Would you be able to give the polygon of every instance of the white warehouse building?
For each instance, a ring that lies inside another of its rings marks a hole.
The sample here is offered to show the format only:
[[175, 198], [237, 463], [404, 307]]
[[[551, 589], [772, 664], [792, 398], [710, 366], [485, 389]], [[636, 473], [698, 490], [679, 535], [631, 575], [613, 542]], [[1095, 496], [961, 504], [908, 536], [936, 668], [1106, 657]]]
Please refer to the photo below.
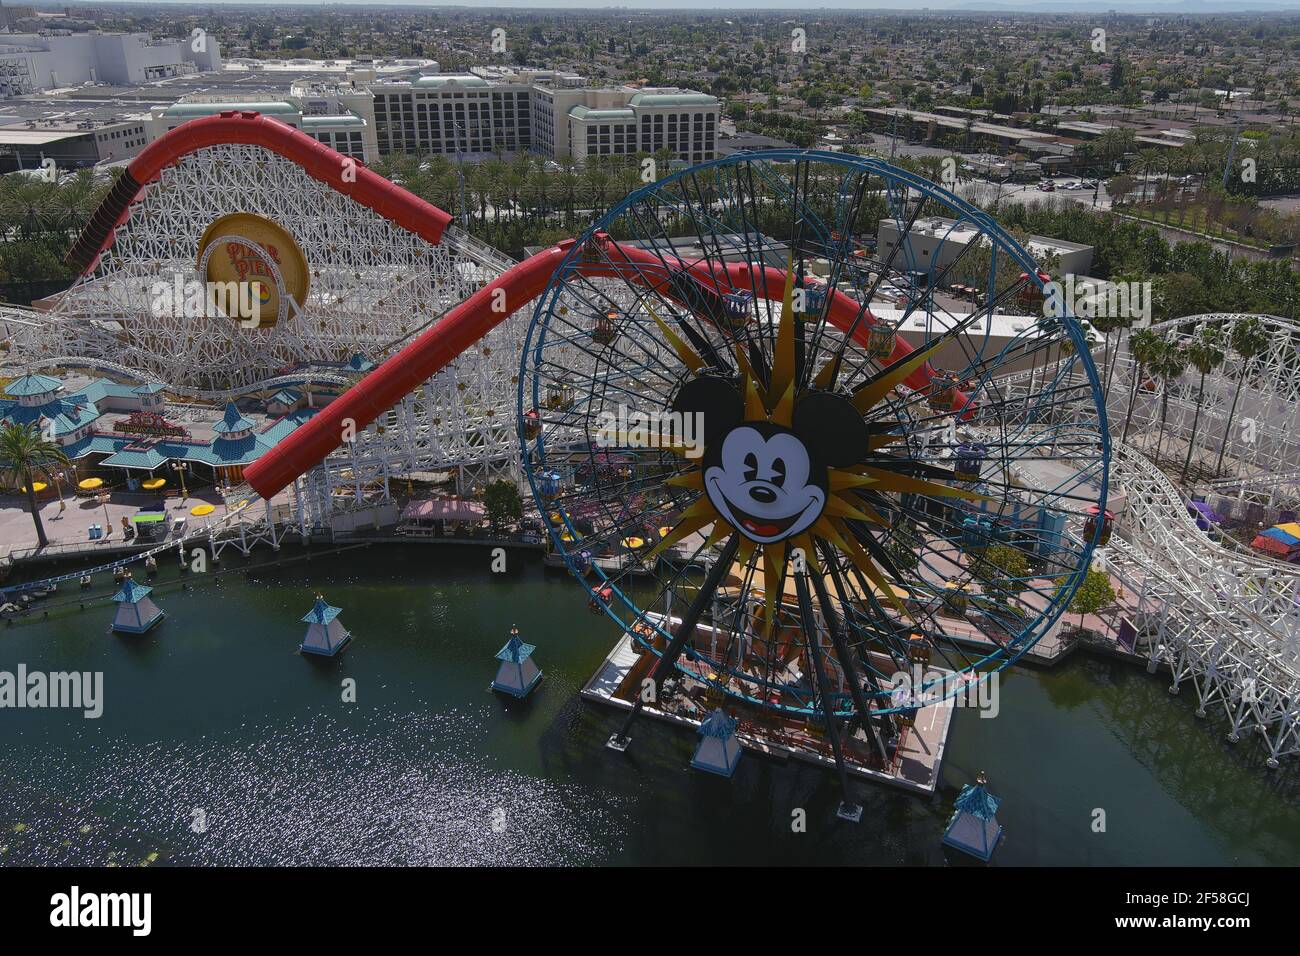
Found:
[[0, 97], [28, 94], [42, 90], [93, 83], [117, 85], [143, 84], [180, 75], [218, 70], [222, 67], [219, 48], [216, 38], [155, 39], [146, 34], [104, 33], [96, 31], [87, 33], [19, 34], [0, 35]]

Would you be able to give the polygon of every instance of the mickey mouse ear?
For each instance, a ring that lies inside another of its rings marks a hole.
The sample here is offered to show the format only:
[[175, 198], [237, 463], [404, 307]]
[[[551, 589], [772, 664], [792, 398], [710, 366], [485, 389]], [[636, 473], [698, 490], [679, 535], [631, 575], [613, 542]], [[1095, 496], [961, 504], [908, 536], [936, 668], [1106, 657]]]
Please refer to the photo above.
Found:
[[716, 375], [701, 375], [684, 384], [679, 390], [673, 402], [672, 411], [687, 414], [702, 414], [703, 440], [706, 447], [717, 437], [743, 419], [744, 408], [738, 387], [734, 382]]
[[843, 467], [859, 462], [866, 456], [869, 448], [869, 430], [861, 415], [846, 397], [827, 392], [811, 391], [803, 396], [793, 410], [792, 429], [813, 455], [828, 466]]

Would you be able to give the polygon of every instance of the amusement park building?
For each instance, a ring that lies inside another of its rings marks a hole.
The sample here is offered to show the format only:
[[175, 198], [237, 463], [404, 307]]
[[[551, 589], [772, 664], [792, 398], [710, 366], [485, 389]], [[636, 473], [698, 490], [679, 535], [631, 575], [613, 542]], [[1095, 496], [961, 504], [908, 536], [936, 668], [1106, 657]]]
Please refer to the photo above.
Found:
[[[915, 223], [909, 234], [903, 251], [912, 258], [911, 270], [918, 271], [941, 270], [957, 258], [969, 243], [980, 238], [980, 232], [969, 224], [942, 217], [928, 217]], [[1052, 272], [1059, 274], [1087, 275], [1091, 268], [1094, 251], [1092, 246], [1041, 236], [1030, 236], [1026, 245], [1036, 256], [1054, 256], [1058, 259]], [[897, 242], [903, 228], [895, 218], [880, 219], [877, 238], [879, 254], [887, 255]]]
[[152, 82], [183, 74], [220, 70], [221, 66], [219, 47], [214, 38], [206, 37], [201, 51], [194, 50], [191, 40], [155, 40], [144, 34], [101, 33], [97, 31], [65, 35], [13, 34], [4, 36], [0, 45], [0, 98], [86, 83], [106, 83], [116, 85]]
[[158, 382], [132, 386], [105, 379], [88, 379], [65, 384], [61, 379], [39, 374], [27, 374], [9, 383], [0, 402], [0, 423], [36, 426], [50, 434], [79, 470], [110, 469], [151, 472], [182, 462], [210, 467], [213, 477], [232, 482], [240, 478], [242, 467], [254, 461], [312, 416], [316, 409], [303, 406], [301, 393], [284, 389], [265, 402], [266, 419], [260, 425], [231, 403], [219, 414], [214, 408], [206, 417], [180, 423], [169, 418], [164, 386]]
[[309, 135], [340, 153], [366, 163], [373, 163], [380, 155], [373, 106], [373, 97], [366, 87], [357, 85], [360, 80], [351, 78], [341, 83], [298, 82], [291, 85], [288, 95], [282, 96], [272, 94], [192, 96], [170, 105], [153, 107], [151, 111], [152, 139], [156, 139], [172, 129], [192, 119], [232, 110], [251, 110], [270, 116]]
[[76, 169], [133, 158], [150, 140], [148, 116], [142, 115], [124, 115], [103, 121], [92, 119], [69, 121], [15, 118], [5, 125], [0, 125], [0, 174], [21, 170], [38, 169], [47, 158], [53, 161], [59, 169]]

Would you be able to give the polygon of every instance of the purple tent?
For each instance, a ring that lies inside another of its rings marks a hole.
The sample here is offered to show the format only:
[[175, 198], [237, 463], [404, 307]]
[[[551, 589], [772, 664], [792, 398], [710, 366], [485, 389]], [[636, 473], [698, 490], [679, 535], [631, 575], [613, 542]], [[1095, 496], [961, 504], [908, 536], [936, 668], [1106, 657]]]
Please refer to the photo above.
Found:
[[1188, 501], [1187, 506], [1189, 515], [1195, 518], [1197, 526], [1202, 531], [1210, 531], [1213, 525], [1221, 524], [1223, 519], [1207, 503], [1198, 501]]

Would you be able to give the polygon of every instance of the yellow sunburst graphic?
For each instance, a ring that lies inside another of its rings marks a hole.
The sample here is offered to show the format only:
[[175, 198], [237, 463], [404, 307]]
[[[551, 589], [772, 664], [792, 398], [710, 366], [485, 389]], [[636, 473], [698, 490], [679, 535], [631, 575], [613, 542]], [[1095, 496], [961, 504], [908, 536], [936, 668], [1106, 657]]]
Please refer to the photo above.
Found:
[[[760, 548], [765, 606], [764, 637], [770, 636], [784, 580], [787, 560], [798, 549], [807, 568], [821, 575], [818, 546], [821, 542], [843, 553], [871, 584], [902, 616], [911, 617], [887, 574], [860, 543], [847, 521], [859, 521], [885, 526], [889, 523], [857, 493], [861, 490], [919, 494], [987, 501], [987, 497], [966, 489], [891, 471], [890, 462], [906, 463], [906, 459], [881, 456], [843, 467], [827, 467], [824, 503], [814, 522], [779, 541], [758, 541], [715, 504], [706, 490], [704, 458], [689, 459], [679, 446], [665, 448], [690, 463], [689, 468], [665, 480], [665, 484], [698, 493], [696, 498], [682, 511], [670, 530], [646, 556], [651, 559], [694, 533], [706, 533], [705, 550], [740, 535], [733, 567], [746, 570]], [[797, 393], [796, 323], [809, 319], [794, 310], [795, 274], [792, 263], [788, 269], [770, 376], [766, 388], [755, 373], [740, 342], [735, 343], [734, 352], [741, 378], [743, 417], [740, 425], [793, 429], [795, 410], [800, 397]], [[886, 367], [846, 398], [863, 417], [937, 350], [943, 341], [937, 340]], [[696, 373], [707, 365], [659, 315], [647, 307], [660, 332], [688, 370]], [[833, 388], [838, 360], [832, 357], [813, 379], [813, 388]], [[899, 435], [879, 434], [868, 437], [867, 450], [875, 452], [900, 439]]]

